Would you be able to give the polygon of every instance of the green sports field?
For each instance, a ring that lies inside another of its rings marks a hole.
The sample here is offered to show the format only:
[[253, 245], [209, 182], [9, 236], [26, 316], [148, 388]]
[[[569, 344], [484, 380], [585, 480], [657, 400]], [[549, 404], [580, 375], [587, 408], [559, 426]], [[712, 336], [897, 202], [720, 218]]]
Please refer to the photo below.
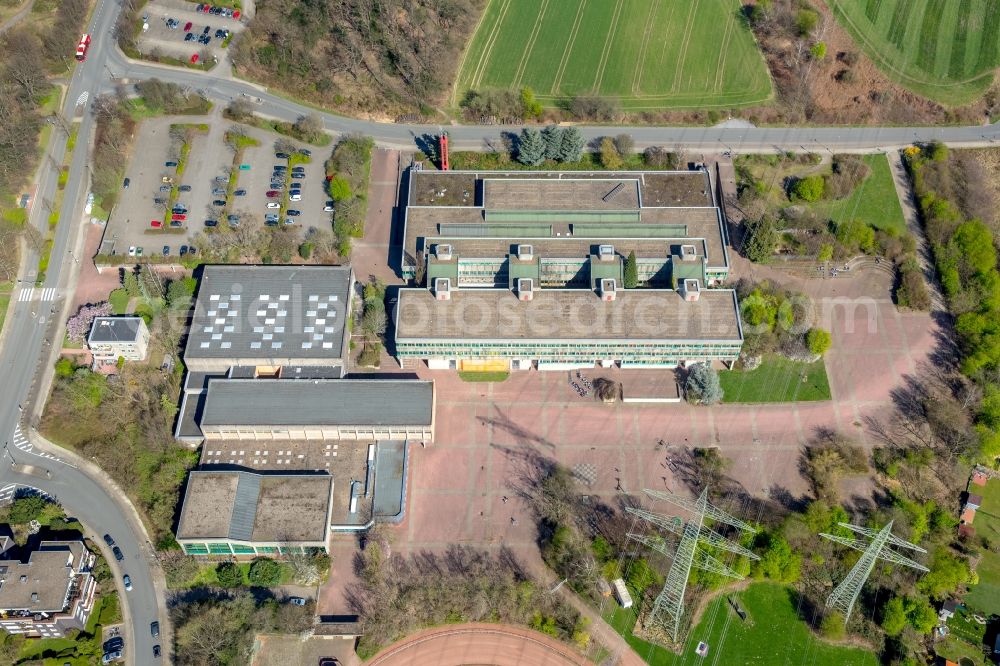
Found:
[[490, 0], [462, 62], [453, 101], [470, 89], [531, 87], [544, 105], [553, 106], [560, 100], [573, 95], [595, 95], [617, 98], [625, 110], [652, 110], [676, 108], [735, 107], [769, 100], [773, 90], [768, 70], [748, 27], [740, 16], [740, 0]]
[[958, 105], [973, 101], [984, 93], [993, 80], [993, 72], [1000, 63], [1000, 0], [830, 0], [829, 4], [838, 20], [851, 34], [865, 52], [891, 78], [913, 91], [947, 105]]

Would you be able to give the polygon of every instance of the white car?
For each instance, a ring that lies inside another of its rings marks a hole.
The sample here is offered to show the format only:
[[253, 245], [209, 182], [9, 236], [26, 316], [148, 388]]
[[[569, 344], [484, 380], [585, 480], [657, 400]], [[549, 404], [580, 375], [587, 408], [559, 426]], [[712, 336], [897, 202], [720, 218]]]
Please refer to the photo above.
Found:
[[334, 210], [334, 206], [332, 200], [331, 202], [327, 202], [327, 203], [324, 207], [324, 212], [333, 212]]
[[289, 200], [294, 202], [301, 201], [302, 198], [300, 194], [294, 193], [289, 195]]
[[126, 590], [127, 591], [131, 591], [133, 587], [132, 584], [130, 576], [126, 574], [123, 578], [124, 586]]
[[136, 247], [134, 246], [130, 246], [128, 251], [128, 255], [131, 256], [136, 256]]
[[267, 202], [266, 207], [269, 209], [279, 209], [280, 207], [280, 203], [276, 202]]

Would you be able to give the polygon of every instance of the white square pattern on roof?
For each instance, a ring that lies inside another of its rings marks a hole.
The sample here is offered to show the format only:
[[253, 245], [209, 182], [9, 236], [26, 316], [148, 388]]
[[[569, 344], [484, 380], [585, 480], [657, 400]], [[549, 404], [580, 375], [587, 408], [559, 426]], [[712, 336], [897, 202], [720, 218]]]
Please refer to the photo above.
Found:
[[[233, 341], [227, 339], [226, 333], [235, 333], [234, 322], [227, 322], [227, 318], [240, 317], [241, 295], [228, 295], [226, 301], [221, 300], [222, 294], [211, 294], [209, 299], [215, 309], [208, 312], [208, 317], [215, 317], [210, 325], [203, 328], [204, 333], [211, 334], [211, 342], [201, 342], [200, 347], [204, 349], [215, 348], [230, 349]], [[287, 304], [291, 296], [287, 294], [278, 294], [273, 301], [270, 295], [261, 295], [259, 302], [255, 306], [256, 317], [264, 317], [264, 325], [253, 326], [253, 332], [259, 336], [258, 340], [250, 342], [250, 349], [260, 349], [262, 341], [272, 341], [274, 333], [283, 334], [289, 326]], [[302, 349], [310, 349], [314, 343], [322, 343], [323, 349], [333, 349], [333, 341], [326, 341], [326, 335], [334, 333], [335, 327], [325, 326], [327, 318], [336, 317], [336, 313], [329, 305], [338, 300], [337, 295], [327, 295], [324, 303], [319, 303], [317, 310], [307, 310], [302, 320], [304, 333], [323, 332], [314, 334], [311, 342], [301, 342]], [[317, 295], [308, 295], [308, 307], [315, 308], [321, 297]], [[274, 349], [281, 349], [282, 342], [271, 342], [270, 347]]]

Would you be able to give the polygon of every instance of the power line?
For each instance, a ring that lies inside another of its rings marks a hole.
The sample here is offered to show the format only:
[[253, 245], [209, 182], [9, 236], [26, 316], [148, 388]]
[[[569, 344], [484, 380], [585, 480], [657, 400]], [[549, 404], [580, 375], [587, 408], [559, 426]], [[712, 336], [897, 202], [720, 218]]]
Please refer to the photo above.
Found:
[[892, 535], [891, 531], [893, 522], [891, 521], [879, 531], [840, 522], [840, 526], [872, 539], [867, 543], [862, 540], [823, 533], [820, 536], [862, 552], [862, 556], [840, 584], [834, 590], [827, 599], [826, 606], [842, 612], [847, 623], [857, 599], [876, 562], [880, 559], [895, 564], [899, 564], [925, 572], [929, 569], [891, 549], [890, 546], [905, 548], [924, 553], [928, 551]]
[[685, 523], [680, 517], [663, 515], [627, 506], [626, 511], [652, 524], [658, 528], [681, 536], [681, 540], [675, 551], [671, 553], [663, 537], [629, 533], [628, 537], [673, 559], [664, 586], [655, 601], [647, 622], [651, 624], [658, 623], [670, 633], [673, 641], [677, 642], [684, 610], [684, 596], [690, 571], [694, 567], [736, 579], [744, 578], [698, 546], [702, 544], [754, 559], [760, 558], [735, 542], [730, 541], [704, 525], [705, 518], [735, 527], [743, 531], [756, 532], [751, 526], [716, 507], [708, 502], [708, 491], [707, 486], [696, 501], [660, 491], [643, 489], [651, 498], [663, 500], [690, 511], [694, 516]]

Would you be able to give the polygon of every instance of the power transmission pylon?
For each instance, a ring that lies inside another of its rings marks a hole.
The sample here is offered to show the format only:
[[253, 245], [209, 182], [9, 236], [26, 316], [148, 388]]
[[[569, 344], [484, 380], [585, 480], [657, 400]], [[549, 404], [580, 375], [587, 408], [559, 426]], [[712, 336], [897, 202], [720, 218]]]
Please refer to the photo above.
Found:
[[872, 540], [867, 543], [861, 540], [823, 533], [820, 536], [863, 552], [861, 557], [845, 578], [834, 590], [827, 599], [826, 606], [842, 612], [846, 623], [850, 616], [854, 605], [866, 581], [878, 560], [899, 564], [925, 572], [930, 571], [926, 567], [890, 549], [890, 545], [913, 550], [923, 553], [927, 551], [913, 544], [894, 536], [891, 532], [893, 522], [891, 521], [878, 531], [845, 523], [838, 524]]
[[689, 511], [693, 517], [685, 523], [678, 517], [659, 514], [628, 506], [625, 510], [659, 528], [681, 536], [681, 540], [675, 551], [671, 553], [663, 537], [628, 533], [629, 537], [673, 559], [663, 588], [658, 595], [649, 614], [648, 622], [658, 622], [668, 630], [673, 640], [677, 643], [684, 609], [684, 596], [691, 568], [694, 567], [736, 579], [744, 578], [702, 549], [697, 548], [700, 543], [759, 561], [758, 556], [738, 544], [727, 539], [703, 524], [706, 518], [749, 532], [756, 532], [754, 528], [709, 503], [707, 487], [696, 500], [648, 489], [643, 491], [652, 498], [666, 501]]

